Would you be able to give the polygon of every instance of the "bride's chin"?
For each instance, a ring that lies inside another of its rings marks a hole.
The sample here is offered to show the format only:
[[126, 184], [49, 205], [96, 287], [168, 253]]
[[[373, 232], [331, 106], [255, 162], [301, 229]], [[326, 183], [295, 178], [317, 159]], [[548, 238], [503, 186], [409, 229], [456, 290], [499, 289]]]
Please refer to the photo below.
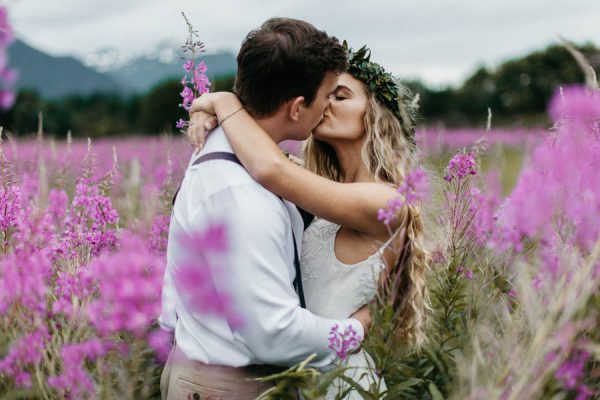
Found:
[[327, 137], [326, 131], [324, 130], [319, 126], [313, 130], [313, 137], [316, 139], [323, 139]]

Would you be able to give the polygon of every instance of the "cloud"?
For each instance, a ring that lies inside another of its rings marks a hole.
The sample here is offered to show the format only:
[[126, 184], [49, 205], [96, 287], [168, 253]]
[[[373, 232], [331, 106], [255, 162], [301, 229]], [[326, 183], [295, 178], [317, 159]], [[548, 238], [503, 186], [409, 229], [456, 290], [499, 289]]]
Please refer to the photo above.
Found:
[[263, 0], [259, 2], [248, 0], [180, 0], [176, 1], [144, 0], [128, 0], [124, 2], [115, 0], [47, 0], [43, 2], [21, 0], [10, 5], [11, 17], [19, 35], [33, 45], [53, 54], [72, 54], [80, 56], [105, 48], [115, 48], [124, 51], [145, 51], [164, 41], [183, 42], [186, 32], [180, 12], [185, 11], [210, 51], [224, 49], [236, 52], [246, 33], [271, 16], [285, 16], [305, 19], [334, 35], [348, 40], [355, 48], [367, 43], [373, 50], [373, 58], [397, 74], [423, 77], [431, 82], [457, 81], [481, 63], [492, 65], [507, 58], [556, 42], [556, 34], [562, 34], [575, 41], [598, 40], [600, 33], [597, 17], [600, 13], [600, 2], [596, 0], [578, 0], [577, 5], [571, 0], [507, 0], [500, 2], [473, 0], [411, 0], [395, 1], [375, 0], [368, 2], [355, 0], [301, 1]]

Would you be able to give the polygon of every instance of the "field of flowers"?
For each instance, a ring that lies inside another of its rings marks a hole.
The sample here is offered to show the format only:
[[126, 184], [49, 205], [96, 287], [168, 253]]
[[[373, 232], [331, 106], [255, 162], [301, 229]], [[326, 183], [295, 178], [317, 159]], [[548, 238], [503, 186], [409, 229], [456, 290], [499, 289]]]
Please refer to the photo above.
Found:
[[[374, 356], [374, 369], [387, 380], [388, 393], [379, 393], [377, 389], [362, 393], [365, 398], [444, 398], [471, 399], [598, 398], [600, 379], [599, 285], [600, 272], [600, 95], [582, 88], [565, 88], [551, 103], [549, 112], [556, 125], [548, 131], [422, 129], [417, 136], [429, 182], [427, 194], [421, 178], [408, 181], [398, 192], [422, 201], [433, 264], [428, 279], [431, 307], [427, 330], [429, 339], [418, 353], [393, 340], [394, 320], [383, 295], [373, 307], [374, 321], [366, 346]], [[36, 139], [21, 141], [2, 135], [0, 155], [0, 398], [89, 398], [124, 399], [159, 398], [158, 380], [172, 338], [157, 326], [171, 201], [193, 151], [182, 137], [110, 139], [91, 142], [47, 138], [40, 132]], [[286, 374], [271, 398], [283, 398], [288, 384], [302, 387], [306, 398], [317, 398], [324, 392], [315, 372], [301, 364]], [[225, 301], [201, 284], [205, 271], [189, 272], [181, 281], [191, 283], [190, 299], [201, 312], [226, 312]], [[213, 251], [226, 251], [226, 237], [219, 228], [193, 239]], [[298, 143], [284, 143], [291, 152], [300, 152]]]

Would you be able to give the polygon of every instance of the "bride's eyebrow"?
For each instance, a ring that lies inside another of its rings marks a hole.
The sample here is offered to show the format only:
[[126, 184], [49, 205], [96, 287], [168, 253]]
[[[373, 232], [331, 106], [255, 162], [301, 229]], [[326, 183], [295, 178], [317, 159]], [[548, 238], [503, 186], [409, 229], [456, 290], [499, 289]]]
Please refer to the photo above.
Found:
[[346, 90], [352, 94], [353, 94], [353, 91], [348, 87], [344, 85], [338, 85], [334, 91], [333, 93], [335, 93], [342, 90]]

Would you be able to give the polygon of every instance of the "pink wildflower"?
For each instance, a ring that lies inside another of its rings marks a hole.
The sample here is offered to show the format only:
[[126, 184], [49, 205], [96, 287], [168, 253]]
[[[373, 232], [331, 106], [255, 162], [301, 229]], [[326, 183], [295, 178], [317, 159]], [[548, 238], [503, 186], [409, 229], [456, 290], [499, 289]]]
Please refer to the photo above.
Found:
[[50, 275], [52, 267], [48, 258], [43, 252], [36, 249], [28, 249], [19, 248], [0, 259], [0, 314], [5, 312], [14, 304], [19, 304], [25, 308], [34, 312], [44, 312], [46, 305], [47, 279]]
[[171, 332], [167, 332], [161, 329], [158, 329], [148, 335], [148, 344], [155, 352], [157, 357], [160, 362], [165, 362], [167, 359], [172, 347], [173, 338], [173, 334]]
[[181, 129], [187, 127], [188, 123], [188, 122], [180, 118], [176, 123], [176, 128]]
[[426, 173], [422, 169], [418, 168], [408, 174], [404, 180], [397, 189], [397, 192], [403, 196], [407, 205], [413, 205], [425, 199], [428, 188], [428, 181]]
[[559, 121], [566, 118], [567, 119], [581, 121], [590, 121], [597, 120], [600, 115], [600, 94], [588, 90], [580, 86], [568, 86], [563, 89], [562, 95], [558, 94], [554, 95], [550, 102], [549, 109], [549, 114], [554, 121]]
[[119, 218], [118, 214], [112, 206], [111, 198], [103, 194], [99, 186], [88, 179], [82, 179], [76, 186], [76, 193], [73, 199], [71, 207], [65, 219], [65, 229], [59, 242], [54, 249], [55, 258], [65, 257], [70, 258], [75, 257], [77, 248], [89, 246], [93, 255], [97, 255], [104, 249], [113, 249], [117, 242], [115, 228]]
[[499, 182], [497, 178], [493, 173], [487, 176], [487, 190], [483, 191], [475, 187], [471, 188], [470, 193], [471, 201], [470, 210], [473, 214], [474, 218], [472, 226], [472, 232], [476, 240], [479, 245], [492, 244], [497, 235], [497, 214], [501, 204], [501, 190]]
[[[535, 150], [528, 165], [525, 166], [513, 191], [501, 208], [499, 215], [499, 222], [502, 232], [502, 241], [511, 247], [519, 248], [524, 237], [539, 240], [545, 243], [550, 243], [558, 236], [586, 252], [600, 235], [600, 181], [597, 171], [600, 167], [600, 138], [592, 125], [580, 122], [593, 118], [600, 119], [600, 111], [597, 96], [586, 92], [583, 88], [577, 89], [571, 88], [563, 99], [557, 94], [552, 102], [555, 108], [552, 112], [553, 116], [568, 114], [569, 118], [562, 121], [552, 141], [546, 141]], [[561, 224], [556, 225], [557, 217]]]
[[72, 273], [65, 271], [58, 271], [55, 281], [54, 290], [54, 294], [57, 300], [53, 303], [52, 310], [52, 314], [63, 314], [70, 318], [76, 317], [79, 310], [75, 306], [82, 301], [87, 299], [91, 299], [96, 289], [96, 283], [94, 278], [83, 268], [79, 268], [76, 272]]
[[31, 383], [30, 374], [25, 370], [31, 366], [35, 366], [41, 363], [45, 349], [45, 342], [49, 339], [49, 335], [45, 326], [41, 326], [31, 333], [27, 334], [15, 342], [4, 357], [0, 362], [0, 375], [8, 376], [13, 378], [17, 386], [26, 387], [31, 387]]
[[9, 185], [5, 187], [0, 186], [0, 231], [5, 231], [16, 228], [23, 216], [23, 212], [21, 198], [21, 191], [16, 185]]
[[471, 280], [472, 280], [473, 276], [473, 271], [469, 269], [459, 266], [456, 271], [457, 273], [458, 274], [463, 275], [466, 279]]
[[161, 215], [163, 214], [155, 216], [151, 229], [150, 236], [148, 240], [148, 245], [150, 250], [159, 254], [165, 254], [167, 248], [170, 217], [169, 215]]
[[94, 382], [85, 369], [84, 363], [86, 360], [92, 362], [106, 353], [108, 347], [96, 339], [92, 339], [85, 342], [73, 344], [64, 344], [61, 351], [62, 361], [62, 370], [60, 375], [48, 377], [48, 384], [59, 392], [63, 398], [80, 398], [92, 396], [95, 394]]
[[585, 365], [590, 357], [590, 353], [581, 350], [575, 352], [559, 366], [555, 373], [556, 378], [563, 383], [564, 387], [568, 389], [577, 389], [582, 382], [585, 376]]
[[447, 173], [444, 179], [449, 182], [456, 178], [456, 179], [461, 180], [467, 176], [476, 174], [476, 164], [475, 157], [474, 153], [471, 152], [467, 153], [459, 153], [453, 156], [449, 163], [447, 167]]
[[[184, 64], [183, 67], [186, 73], [182, 78], [181, 82], [183, 89], [180, 95], [182, 98], [182, 103], [179, 105], [187, 111], [190, 111], [192, 103], [194, 99], [205, 93], [209, 92], [210, 85], [211, 83], [206, 75], [207, 67], [203, 60], [194, 66], [194, 59], [197, 51], [203, 51], [203, 45], [200, 43], [195, 43], [186, 45], [191, 52], [192, 59], [187, 60]], [[182, 119], [179, 119], [176, 123], [176, 129], [182, 129], [188, 126], [189, 122]], [[191, 73], [191, 78], [189, 81], [192, 87], [188, 86], [188, 73]], [[190, 44], [192, 40], [188, 39]]]
[[343, 361], [348, 357], [349, 353], [355, 350], [359, 347], [362, 338], [357, 333], [352, 326], [349, 326], [342, 332], [339, 325], [335, 324], [330, 330], [329, 343], [329, 348], [334, 351], [339, 359]]
[[185, 86], [183, 90], [180, 94], [183, 99], [182, 107], [187, 111], [189, 112], [191, 108], [191, 104], [195, 98], [193, 90], [189, 86]]
[[378, 210], [377, 219], [387, 225], [389, 225], [397, 216], [397, 214], [404, 204], [410, 206], [415, 205], [426, 197], [428, 188], [427, 176], [421, 168], [413, 170], [396, 189], [399, 196], [388, 201], [388, 206]]
[[8, 45], [14, 41], [14, 35], [13, 30], [8, 20], [8, 10], [3, 4], [0, 8], [0, 47], [4, 48]]
[[159, 315], [161, 308], [161, 292], [165, 261], [163, 257], [158, 256], [147, 250], [145, 243], [139, 238], [123, 233], [122, 238], [122, 244], [118, 251], [112, 253], [104, 252], [94, 259], [87, 268], [87, 274], [98, 283], [98, 298], [90, 304], [87, 311], [91, 322], [101, 335], [109, 335], [114, 332], [127, 331], [141, 338], [151, 324]]
[[13, 106], [16, 99], [16, 96], [14, 91], [10, 90], [0, 90], [0, 108], [4, 110], [8, 110], [9, 109]]
[[186, 72], [190, 72], [192, 69], [194, 65], [194, 64], [193, 60], [188, 60], [184, 63], [183, 67]]
[[48, 205], [46, 211], [57, 221], [61, 221], [64, 219], [66, 212], [69, 199], [65, 191], [63, 190], [52, 189], [49, 194], [48, 199]]

